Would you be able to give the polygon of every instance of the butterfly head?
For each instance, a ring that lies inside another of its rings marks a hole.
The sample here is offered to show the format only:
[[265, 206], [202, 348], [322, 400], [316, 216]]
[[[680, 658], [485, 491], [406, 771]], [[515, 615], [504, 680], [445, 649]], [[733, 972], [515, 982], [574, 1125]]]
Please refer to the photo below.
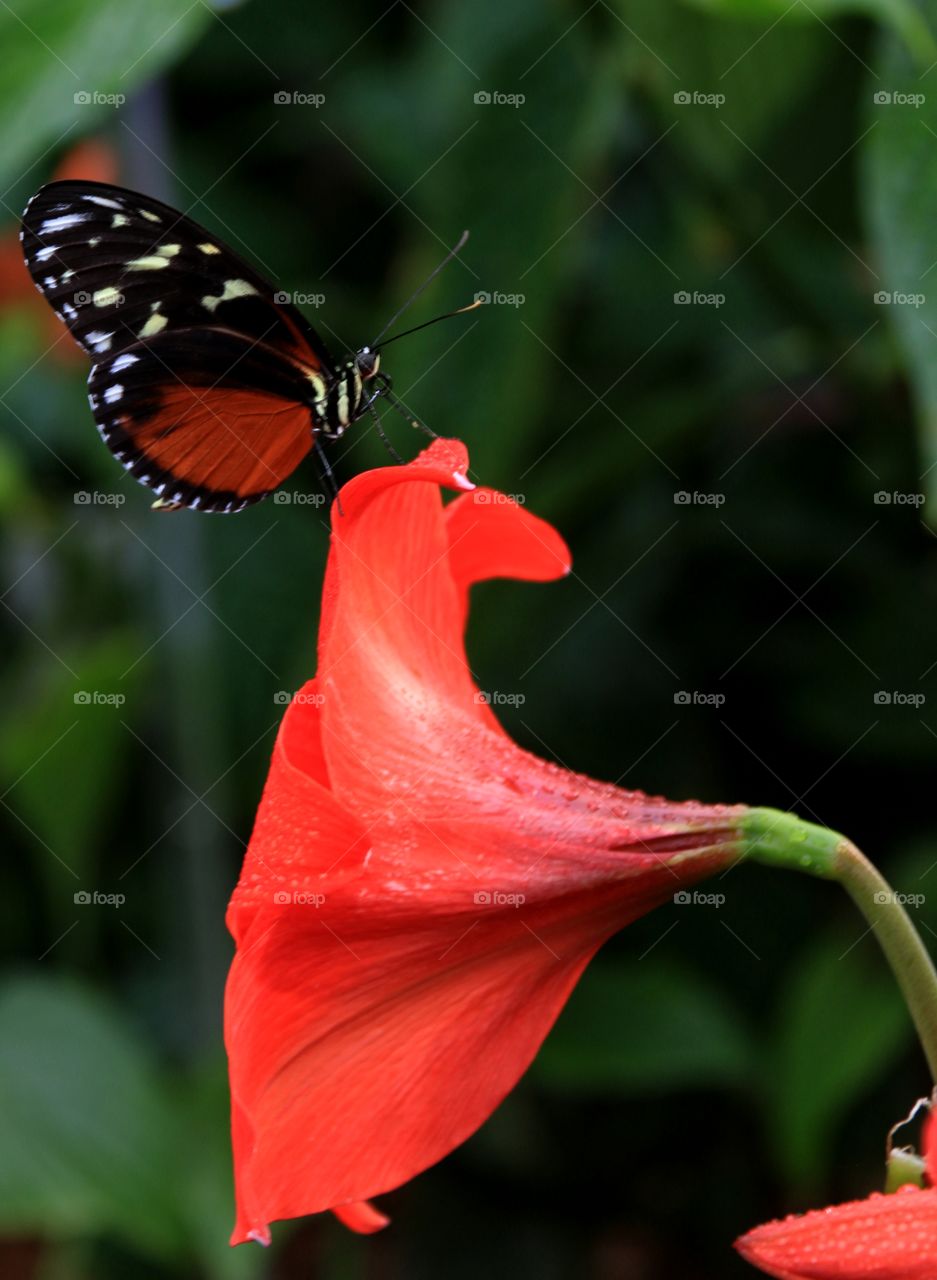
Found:
[[355, 362], [357, 370], [364, 382], [371, 379], [378, 373], [380, 364], [380, 352], [369, 347], [364, 347], [356, 353]]

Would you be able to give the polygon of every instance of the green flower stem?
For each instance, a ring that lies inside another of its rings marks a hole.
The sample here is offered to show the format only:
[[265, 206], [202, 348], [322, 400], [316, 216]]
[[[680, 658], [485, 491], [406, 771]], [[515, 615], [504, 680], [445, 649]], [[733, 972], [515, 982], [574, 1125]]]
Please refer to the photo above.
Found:
[[880, 873], [853, 843], [839, 834], [799, 819], [793, 815], [770, 809], [752, 809], [740, 823], [747, 856], [757, 862], [803, 871], [841, 883], [873, 930], [905, 998], [923, 1048], [933, 1080], [937, 1083], [937, 971], [905, 908]]

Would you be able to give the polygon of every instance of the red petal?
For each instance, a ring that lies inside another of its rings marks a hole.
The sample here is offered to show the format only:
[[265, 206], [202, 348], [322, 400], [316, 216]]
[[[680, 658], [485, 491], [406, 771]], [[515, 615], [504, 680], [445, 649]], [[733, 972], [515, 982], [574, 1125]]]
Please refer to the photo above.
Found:
[[[438, 485], [457, 486], [468, 462], [461, 446], [439, 440], [414, 465], [370, 472], [345, 487], [334, 527], [320, 634], [319, 708], [289, 708], [231, 916], [240, 944], [227, 995], [239, 1210], [235, 1241], [270, 1220], [350, 1205], [394, 1188], [443, 1156], [480, 1126], [526, 1068], [592, 953], [613, 931], [732, 859], [738, 809], [672, 804], [575, 775], [530, 756], [511, 743], [479, 702], [462, 646], [463, 596], [468, 583], [497, 572], [543, 578], [560, 572], [569, 559], [559, 536], [513, 504], [479, 504], [477, 521], [463, 499], [444, 511]], [[323, 897], [315, 906], [271, 906], [267, 883], [288, 874]], [[465, 549], [450, 561], [453, 530]]]
[[937, 1275], [937, 1191], [923, 1191], [908, 1187], [890, 1196], [876, 1194], [863, 1201], [852, 1202], [757, 1227], [735, 1243], [738, 1250], [750, 1262], [778, 1280], [933, 1280]]
[[86, 138], [75, 145], [66, 155], [55, 171], [54, 176], [55, 181], [94, 181], [113, 184], [119, 181], [119, 167], [117, 151], [111, 144], [102, 138]]
[[371, 1234], [388, 1225], [390, 1221], [388, 1217], [377, 1210], [367, 1201], [334, 1206], [333, 1211], [340, 1220], [351, 1229], [361, 1234]]
[[566, 575], [571, 569], [571, 555], [565, 543], [553, 527], [496, 491], [480, 487], [472, 493], [460, 496], [445, 509], [445, 520], [449, 543], [449, 570], [459, 590], [466, 593], [475, 583], [494, 577], [546, 581]]
[[[67, 337], [67, 328], [39, 296], [24, 261], [18, 230], [12, 229], [0, 236], [0, 306], [13, 302], [24, 303], [40, 317], [47, 334], [46, 341], [55, 358], [66, 363], [82, 360], [82, 353]], [[53, 175], [54, 180], [88, 180], [115, 183], [118, 176], [117, 154], [111, 145], [103, 140], [85, 139], [71, 149]]]
[[320, 721], [322, 695], [316, 682], [311, 680], [295, 696], [284, 717], [274, 748], [272, 762], [242, 872], [228, 911], [228, 924], [238, 944], [246, 941], [245, 928], [253, 923], [257, 912], [274, 906], [276, 894], [315, 893], [321, 890], [321, 878], [328, 873], [331, 883], [359, 870], [371, 844], [361, 825], [336, 800], [331, 790], [321, 746]]

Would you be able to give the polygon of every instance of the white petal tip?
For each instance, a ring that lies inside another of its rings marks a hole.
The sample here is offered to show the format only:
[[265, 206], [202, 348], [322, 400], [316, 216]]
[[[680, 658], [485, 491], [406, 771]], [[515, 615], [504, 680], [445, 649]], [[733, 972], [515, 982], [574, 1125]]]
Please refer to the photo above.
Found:
[[271, 1243], [271, 1235], [269, 1227], [264, 1226], [252, 1230], [247, 1233], [247, 1238], [265, 1247], [269, 1247]]
[[471, 491], [475, 489], [476, 485], [460, 472], [454, 471], [452, 474], [453, 481], [456, 487], [465, 491]]

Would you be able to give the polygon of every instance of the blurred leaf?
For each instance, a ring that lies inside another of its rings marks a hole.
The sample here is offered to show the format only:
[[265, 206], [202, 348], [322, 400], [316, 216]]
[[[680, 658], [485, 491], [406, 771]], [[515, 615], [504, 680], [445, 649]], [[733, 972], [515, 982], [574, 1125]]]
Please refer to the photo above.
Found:
[[862, 14], [893, 28], [903, 39], [919, 60], [931, 59], [935, 52], [934, 36], [912, 0], [811, 0], [810, 4], [790, 3], [790, 0], [686, 0], [690, 5], [729, 17], [742, 18], [762, 17], [771, 20], [788, 19], [801, 22], [832, 21], [849, 14]]
[[0, 990], [0, 1182], [0, 1228], [9, 1233], [67, 1236], [114, 1232], [148, 1253], [174, 1253], [180, 1242], [180, 1230], [171, 1208], [174, 1119], [154, 1066], [139, 1043], [108, 1004], [80, 984], [56, 978], [32, 976], [9, 979]]
[[6, 188], [18, 182], [27, 165], [45, 146], [67, 136], [73, 141], [89, 129], [114, 118], [116, 104], [94, 99], [96, 95], [128, 95], [131, 90], [148, 79], [191, 42], [211, 18], [208, 5], [182, 0], [165, 0], [157, 5], [141, 0], [19, 0], [15, 8], [0, 5], [0, 43], [4, 56], [4, 73], [0, 89], [0, 114], [4, 121], [4, 145], [0, 161], [0, 180]]
[[178, 1102], [178, 1110], [185, 1136], [179, 1145], [178, 1172], [174, 1183], [180, 1218], [184, 1220], [187, 1244], [192, 1254], [201, 1259], [206, 1272], [214, 1280], [237, 1280], [257, 1274], [255, 1251], [248, 1249], [232, 1249], [229, 1243], [235, 1211], [230, 1125], [230, 1106], [226, 1061], [222, 1052], [217, 1057], [198, 1067], [187, 1081]]
[[789, 965], [770, 1058], [768, 1119], [776, 1155], [784, 1176], [803, 1191], [822, 1186], [833, 1157], [833, 1142], [845, 1115], [874, 1086], [912, 1038], [912, 1026], [903, 1000], [870, 932], [862, 941], [864, 923], [856, 916], [852, 935], [839, 930], [808, 947]]
[[[864, 199], [866, 215], [881, 273], [878, 286], [886, 296], [902, 295], [915, 301], [880, 306], [880, 318], [893, 326], [904, 352], [913, 390], [929, 491], [934, 494], [937, 470], [930, 470], [937, 459], [937, 279], [931, 271], [937, 261], [937, 240], [934, 235], [934, 210], [937, 205], [937, 95], [930, 91], [900, 41], [892, 35], [883, 37], [875, 66], [878, 78], [867, 88], [873, 128], [864, 145]], [[937, 21], [937, 2], [927, 0], [923, 8], [932, 21]], [[913, 95], [919, 105], [893, 101], [896, 94]], [[888, 94], [891, 101], [878, 102], [879, 94]]]
[[[114, 799], [122, 793], [130, 737], [122, 722], [128, 716], [123, 704], [135, 686], [133, 679], [120, 679], [145, 647], [125, 634], [112, 636], [82, 651], [66, 650], [68, 663], [78, 675], [76, 680], [64, 666], [51, 661], [42, 668], [42, 687], [20, 681], [5, 693], [9, 714], [0, 725], [0, 774], [9, 804], [60, 861], [81, 877], [90, 869], [91, 855], [109, 820]], [[18, 714], [13, 711], [19, 701], [23, 702]]]
[[532, 1067], [533, 1079], [548, 1087], [585, 1093], [618, 1092], [660, 1092], [684, 1087], [701, 1088], [739, 1083], [749, 1075], [755, 1057], [746, 1031], [725, 996], [690, 970], [670, 964], [651, 967], [649, 961], [631, 964], [607, 962], [594, 965], [579, 984]]
[[[630, 0], [617, 0], [617, 9], [641, 41], [623, 39], [621, 47], [632, 79], [650, 90], [664, 118], [675, 124], [670, 144], [681, 147], [692, 164], [723, 177], [754, 162], [746, 147], [758, 149], [779, 120], [795, 113], [830, 53], [829, 38], [819, 23], [743, 24], [723, 21], [718, 15], [694, 10], [672, 0], [649, 6]], [[719, 103], [708, 101], [712, 94], [721, 99]]]

